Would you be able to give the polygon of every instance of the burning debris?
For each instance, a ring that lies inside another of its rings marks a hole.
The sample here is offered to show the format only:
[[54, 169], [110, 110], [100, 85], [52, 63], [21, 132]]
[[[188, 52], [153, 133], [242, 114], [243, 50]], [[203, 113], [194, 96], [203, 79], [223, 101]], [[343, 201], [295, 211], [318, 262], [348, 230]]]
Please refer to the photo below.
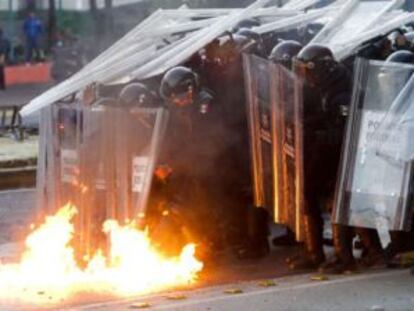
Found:
[[75, 249], [71, 244], [74, 233], [73, 221], [77, 213], [76, 207], [68, 203], [58, 211], [55, 215], [46, 217], [45, 222], [34, 230], [26, 239], [24, 252], [18, 264], [0, 264], [0, 299], [5, 300], [44, 305], [55, 304], [79, 294], [85, 293], [102, 294], [122, 297], [163, 290], [173, 287], [190, 284], [196, 281], [197, 275], [203, 268], [203, 264], [195, 258], [195, 244], [187, 244], [177, 258], [167, 258], [160, 254], [153, 246], [145, 231], [135, 229], [133, 222], [122, 227], [115, 220], [108, 220], [104, 223], [103, 230], [107, 237], [109, 245], [107, 255], [98, 249], [94, 256], [88, 260], [86, 267], [82, 268], [77, 264], [75, 257]]

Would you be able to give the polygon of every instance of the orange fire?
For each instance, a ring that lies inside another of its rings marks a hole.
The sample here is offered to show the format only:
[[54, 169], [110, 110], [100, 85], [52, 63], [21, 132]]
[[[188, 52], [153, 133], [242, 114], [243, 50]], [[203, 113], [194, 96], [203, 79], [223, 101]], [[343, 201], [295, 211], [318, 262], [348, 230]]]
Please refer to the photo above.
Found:
[[159, 254], [152, 245], [145, 231], [136, 230], [132, 225], [121, 226], [115, 221], [111, 220], [105, 221], [103, 230], [108, 236], [110, 243], [109, 253], [106, 257], [99, 250], [88, 263], [87, 267], [82, 269], [77, 265], [74, 254], [74, 249], [69, 245], [73, 237], [74, 227], [72, 220], [78, 211], [72, 204], [67, 204], [54, 215], [46, 218], [45, 222], [31, 233], [26, 240], [26, 248], [18, 264], [0, 264], [0, 300], [13, 300], [41, 304], [49, 303], [54, 304], [78, 294], [86, 293], [107, 294], [119, 296], [128, 296], [157, 291], [194, 282], [202, 268], [203, 264], [195, 258], [195, 245], [191, 244], [184, 247], [180, 255], [176, 258], [167, 258]]

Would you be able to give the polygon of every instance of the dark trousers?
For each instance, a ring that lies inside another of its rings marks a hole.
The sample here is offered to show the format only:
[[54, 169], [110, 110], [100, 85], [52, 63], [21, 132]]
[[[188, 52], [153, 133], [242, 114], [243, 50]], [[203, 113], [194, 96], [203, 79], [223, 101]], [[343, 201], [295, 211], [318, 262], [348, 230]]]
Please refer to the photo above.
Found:
[[27, 38], [26, 45], [26, 51], [25, 60], [26, 62], [30, 62], [32, 59], [34, 51], [36, 54], [36, 58], [39, 58], [40, 55], [39, 50], [39, 46], [36, 38]]
[[4, 68], [5, 69], [4, 65], [0, 64], [0, 89], [5, 89], [5, 72]]

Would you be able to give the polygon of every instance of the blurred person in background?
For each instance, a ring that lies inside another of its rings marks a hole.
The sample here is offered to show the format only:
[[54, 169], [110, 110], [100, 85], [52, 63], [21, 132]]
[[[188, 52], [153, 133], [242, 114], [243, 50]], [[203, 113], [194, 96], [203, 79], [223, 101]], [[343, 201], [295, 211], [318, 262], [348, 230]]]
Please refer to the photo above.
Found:
[[34, 12], [30, 12], [28, 16], [24, 22], [23, 27], [23, 31], [25, 36], [26, 42], [26, 51], [25, 60], [28, 64], [32, 59], [34, 51], [36, 54], [36, 59], [40, 59], [39, 40], [43, 32], [43, 25], [41, 21], [37, 18]]

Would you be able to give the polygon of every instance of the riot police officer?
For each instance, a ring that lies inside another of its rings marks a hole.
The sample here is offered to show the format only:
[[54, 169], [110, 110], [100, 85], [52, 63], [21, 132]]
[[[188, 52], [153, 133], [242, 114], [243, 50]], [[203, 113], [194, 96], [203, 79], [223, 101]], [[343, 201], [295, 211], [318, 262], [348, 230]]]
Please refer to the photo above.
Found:
[[[309, 246], [309, 252], [316, 251], [316, 258], [323, 258], [321, 250], [321, 231], [320, 210], [317, 206], [318, 198], [315, 196], [324, 196], [329, 203], [333, 198], [343, 139], [348, 107], [351, 94], [351, 82], [350, 75], [346, 68], [335, 60], [333, 54], [328, 48], [318, 45], [309, 45], [298, 54], [299, 65], [304, 69], [306, 80], [314, 90], [320, 94], [320, 106], [315, 108], [315, 102], [310, 108], [305, 100], [304, 114], [305, 156], [305, 200], [307, 201], [309, 217], [305, 217], [305, 225], [307, 237], [311, 242]], [[364, 246], [363, 261], [368, 267], [382, 261], [383, 255], [378, 233], [372, 229], [356, 228], [355, 231], [350, 227], [334, 223], [332, 230], [336, 257], [335, 261], [322, 266], [326, 271], [339, 272], [356, 269], [352, 242], [355, 232], [359, 235]], [[317, 173], [318, 161], [323, 161], [325, 174]], [[307, 159], [307, 149], [310, 154], [318, 153], [317, 158]], [[320, 118], [314, 116], [316, 111]]]
[[250, 160], [247, 119], [245, 107], [245, 99], [242, 57], [242, 53], [261, 54], [259, 35], [243, 27], [240, 31], [245, 34], [233, 33], [227, 33], [207, 46], [205, 50], [205, 60], [203, 72], [206, 85], [215, 92], [215, 101], [220, 107], [224, 124], [230, 139], [224, 154], [219, 161], [223, 171], [222, 185], [227, 191], [227, 196], [223, 199], [228, 201], [229, 208], [226, 218], [229, 223], [229, 239], [235, 247], [236, 252], [240, 258], [260, 257], [266, 254], [269, 250], [267, 238], [267, 219], [266, 210], [259, 208], [251, 208], [251, 183], [250, 172], [248, 164]]
[[160, 95], [167, 103], [176, 107], [184, 108], [195, 107], [191, 104], [195, 104], [201, 114], [207, 114], [213, 99], [213, 93], [200, 85], [200, 78], [193, 70], [187, 67], [179, 66], [173, 68], [166, 73], [163, 77], [160, 88]]
[[[308, 92], [314, 96], [305, 95], [303, 120], [304, 142], [304, 169], [305, 213], [304, 217], [306, 257], [292, 262], [291, 267], [296, 268], [317, 268], [325, 261], [325, 255], [323, 251], [323, 223], [322, 212], [323, 200], [327, 202], [331, 201], [335, 190], [335, 184], [341, 151], [342, 141], [346, 118], [347, 107], [350, 101], [351, 87], [350, 76], [347, 70], [335, 60], [333, 54], [327, 47], [315, 44], [306, 46], [297, 56], [297, 71], [304, 75]], [[335, 264], [347, 269], [354, 267], [354, 259], [352, 255], [352, 230], [346, 226], [333, 225], [333, 236], [336, 254], [339, 261]], [[323, 169], [320, 168], [323, 162]]]
[[[392, 43], [387, 36], [380, 36], [376, 37], [369, 41], [362, 44], [357, 54], [358, 57], [362, 57], [367, 59], [380, 60], [385, 60], [392, 52]], [[351, 57], [351, 62], [353, 66], [354, 57]]]
[[167, 138], [163, 146], [160, 158], [161, 164], [166, 164], [171, 168], [171, 172], [168, 184], [180, 217], [188, 230], [194, 238], [194, 242], [201, 244], [207, 253], [216, 248], [224, 246], [224, 238], [227, 228], [223, 221], [227, 206], [225, 201], [226, 195], [222, 186], [223, 171], [227, 168], [219, 166], [219, 161], [226, 149], [228, 135], [224, 126], [220, 106], [213, 102], [213, 96], [211, 92], [200, 84], [200, 77], [190, 68], [181, 66], [173, 68], [166, 72], [161, 81], [160, 94], [170, 111], [170, 118], [167, 130]]

